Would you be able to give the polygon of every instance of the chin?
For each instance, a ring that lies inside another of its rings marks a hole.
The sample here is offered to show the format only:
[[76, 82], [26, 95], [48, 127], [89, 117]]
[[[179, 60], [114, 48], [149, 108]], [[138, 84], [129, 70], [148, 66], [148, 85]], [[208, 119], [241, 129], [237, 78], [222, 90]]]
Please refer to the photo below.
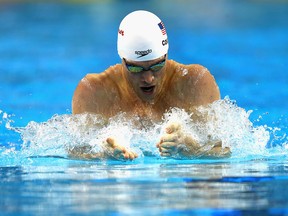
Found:
[[149, 103], [153, 103], [155, 98], [155, 93], [151, 94], [146, 94], [142, 92], [141, 95], [141, 97], [140, 97], [142, 101]]

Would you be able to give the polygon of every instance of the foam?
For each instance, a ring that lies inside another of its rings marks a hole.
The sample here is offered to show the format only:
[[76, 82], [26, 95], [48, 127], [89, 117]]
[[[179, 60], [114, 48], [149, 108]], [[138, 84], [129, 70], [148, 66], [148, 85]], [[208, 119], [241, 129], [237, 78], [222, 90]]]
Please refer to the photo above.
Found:
[[[103, 151], [105, 147], [101, 143], [109, 137], [115, 138], [118, 143], [138, 153], [140, 159], [146, 155], [161, 158], [156, 146], [165, 130], [168, 125], [175, 122], [181, 124], [184, 131], [194, 137], [199, 143], [204, 145], [208, 135], [213, 139], [221, 139], [223, 147], [230, 147], [232, 154], [231, 158], [242, 159], [253, 156], [253, 157], [272, 156], [287, 153], [288, 148], [286, 134], [280, 137], [274, 135], [281, 129], [276, 127], [272, 128], [265, 125], [260, 126], [256, 126], [248, 119], [252, 111], [246, 111], [242, 108], [238, 107], [235, 102], [226, 97], [225, 99], [217, 101], [207, 107], [200, 107], [197, 109], [198, 115], [208, 115], [209, 119], [206, 124], [193, 121], [193, 114], [188, 113], [183, 110], [176, 108], [171, 109], [165, 114], [161, 123], [153, 124], [144, 129], [140, 129], [134, 126], [132, 120], [127, 120], [124, 114], [120, 114], [106, 122], [100, 115], [86, 114], [70, 115], [72, 114], [56, 115], [52, 116], [47, 122], [40, 122], [30, 121], [27, 126], [19, 128], [11, 126], [12, 121], [7, 113], [1, 111], [2, 119], [1, 124], [5, 123], [6, 128], [20, 134], [21, 138], [21, 147], [18, 153], [23, 157], [45, 156], [50, 155], [62, 157], [67, 157], [67, 149], [76, 148], [80, 146], [89, 146], [90, 153], [95, 153]], [[7, 155], [12, 157], [18, 152], [13, 148], [5, 148], [1, 147], [0, 151], [1, 156], [7, 157]], [[275, 142], [275, 139], [281, 139], [283, 146], [271, 147], [271, 142]]]

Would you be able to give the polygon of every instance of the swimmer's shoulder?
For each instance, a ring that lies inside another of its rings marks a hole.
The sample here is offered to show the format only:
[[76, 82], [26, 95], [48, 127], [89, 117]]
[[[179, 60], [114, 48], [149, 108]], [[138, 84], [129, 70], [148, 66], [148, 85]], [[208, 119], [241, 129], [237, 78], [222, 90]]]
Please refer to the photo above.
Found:
[[205, 67], [199, 64], [191, 64], [187, 65], [179, 63], [173, 60], [169, 60], [169, 65], [171, 72], [175, 78], [183, 78], [181, 79], [186, 80], [189, 78], [197, 77], [200, 75], [204, 76], [202, 77], [208, 76], [212, 76], [208, 69]]
[[214, 77], [207, 68], [199, 64], [191, 64], [187, 65], [179, 63], [173, 61], [169, 63], [173, 65], [173, 82], [175, 82], [177, 87], [183, 94], [187, 95], [187, 99], [190, 98], [197, 104], [204, 104], [207, 102], [212, 102], [220, 98], [220, 93], [219, 88], [216, 82]]
[[102, 110], [107, 106], [109, 107], [112, 102], [113, 104], [113, 100], [118, 96], [118, 89], [116, 84], [116, 80], [121, 78], [119, 78], [121, 74], [120, 70], [120, 65], [116, 65], [110, 67], [102, 73], [90, 73], [85, 76], [79, 83], [74, 93], [72, 103], [72, 107], [73, 113], [92, 112], [103, 112]]
[[199, 64], [191, 64], [187, 65], [176, 62], [172, 60], [169, 62], [173, 69], [173, 78], [178, 80], [181, 84], [185, 83], [187, 85], [195, 86], [199, 87], [199, 85], [210, 84], [214, 84], [216, 83], [214, 77], [207, 68]]
[[120, 79], [122, 78], [121, 69], [121, 64], [117, 64], [113, 66], [111, 66], [103, 72], [101, 73], [90, 73], [85, 76], [81, 81], [82, 83], [82, 81], [87, 84], [89, 84], [93, 86], [97, 86], [99, 85], [102, 87], [108, 86], [108, 84], [115, 82]]

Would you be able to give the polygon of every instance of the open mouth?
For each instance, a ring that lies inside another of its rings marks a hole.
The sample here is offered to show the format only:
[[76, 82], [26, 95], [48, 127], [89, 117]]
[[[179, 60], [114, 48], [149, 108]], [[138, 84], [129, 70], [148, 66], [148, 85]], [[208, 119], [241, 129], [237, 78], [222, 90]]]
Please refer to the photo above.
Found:
[[140, 87], [142, 91], [146, 94], [153, 94], [155, 87], [156, 86], [150, 86], [148, 87]]

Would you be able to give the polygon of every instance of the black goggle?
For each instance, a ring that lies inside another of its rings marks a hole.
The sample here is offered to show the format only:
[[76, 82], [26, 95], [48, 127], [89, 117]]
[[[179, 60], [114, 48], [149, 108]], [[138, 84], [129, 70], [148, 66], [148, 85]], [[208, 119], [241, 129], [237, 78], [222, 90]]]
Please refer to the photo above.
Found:
[[138, 66], [126, 63], [125, 58], [124, 61], [128, 70], [129, 71], [133, 73], [138, 73], [143, 71], [147, 71], [151, 70], [152, 72], [156, 72], [160, 70], [164, 67], [166, 60], [166, 56], [165, 54], [165, 59], [160, 62], [155, 64], [151, 66], [147, 69], [142, 67], [143, 66]]

